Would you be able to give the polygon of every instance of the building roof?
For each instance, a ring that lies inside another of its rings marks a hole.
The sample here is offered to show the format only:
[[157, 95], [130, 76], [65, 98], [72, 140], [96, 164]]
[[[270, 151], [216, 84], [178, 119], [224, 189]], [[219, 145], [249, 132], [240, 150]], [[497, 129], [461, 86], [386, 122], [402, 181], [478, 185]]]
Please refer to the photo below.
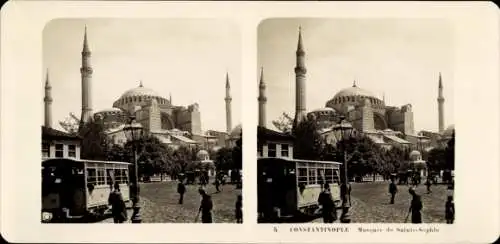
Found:
[[159, 134], [153, 134], [153, 136], [157, 138], [161, 143], [166, 144], [171, 144], [172, 142], [169, 138], [163, 135]]
[[287, 141], [293, 141], [294, 139], [294, 137], [292, 135], [283, 133], [277, 131], [271, 130], [261, 126], [258, 126], [257, 131], [257, 136], [258, 140], [268, 140]]
[[393, 135], [390, 135], [384, 134], [384, 138], [385, 137], [400, 144], [411, 144], [411, 143], [403, 139]]
[[80, 136], [71, 134], [51, 128], [43, 126], [42, 127], [42, 139], [51, 140], [57, 139], [72, 140], [81, 140], [82, 138]]
[[182, 142], [190, 144], [196, 144], [197, 142], [186, 137], [179, 135], [171, 135], [171, 137], [176, 139]]

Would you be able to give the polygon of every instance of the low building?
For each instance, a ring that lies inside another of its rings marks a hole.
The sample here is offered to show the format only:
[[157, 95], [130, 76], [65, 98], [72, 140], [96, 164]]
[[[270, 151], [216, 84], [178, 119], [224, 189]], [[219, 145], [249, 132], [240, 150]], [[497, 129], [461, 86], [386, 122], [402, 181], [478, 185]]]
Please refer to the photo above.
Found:
[[69, 158], [80, 159], [81, 141], [81, 137], [74, 135], [61, 131], [44, 126], [42, 126], [42, 160], [53, 158]]
[[294, 136], [271, 130], [261, 126], [259, 126], [257, 132], [257, 139], [258, 143], [257, 148], [257, 158], [266, 158], [271, 157], [282, 158], [293, 159], [293, 148]]

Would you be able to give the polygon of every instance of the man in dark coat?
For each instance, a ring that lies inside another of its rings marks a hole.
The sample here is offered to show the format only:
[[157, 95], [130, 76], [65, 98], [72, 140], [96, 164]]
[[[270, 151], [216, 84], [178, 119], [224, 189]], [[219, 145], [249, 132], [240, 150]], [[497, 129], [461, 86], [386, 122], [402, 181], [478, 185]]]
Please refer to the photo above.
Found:
[[237, 200], [235, 206], [235, 213], [236, 223], [242, 223], [242, 196], [241, 194], [237, 196]]
[[410, 213], [411, 211], [411, 219], [412, 223], [422, 223], [422, 218], [421, 211], [423, 207], [422, 200], [421, 202], [421, 197], [417, 194], [413, 188], [411, 188], [410, 187], [409, 192], [412, 196], [411, 204], [409, 210]]
[[213, 205], [212, 201], [211, 196], [208, 195], [204, 189], [201, 188], [200, 187], [199, 192], [202, 197], [201, 204], [199, 210], [199, 214], [201, 211], [201, 215], [202, 223], [212, 223], [212, 212]]
[[108, 204], [111, 205], [112, 209], [112, 214], [114, 222], [115, 223], [122, 223], [127, 220], [127, 215], [125, 202], [124, 202], [122, 194], [120, 190], [119, 183], [115, 181], [114, 185], [114, 189], [110, 194], [108, 200]]
[[445, 205], [445, 213], [446, 223], [449, 224], [453, 224], [454, 221], [455, 211], [453, 199], [453, 196], [448, 196], [447, 201]]
[[177, 187], [177, 192], [178, 192], [180, 196], [179, 200], [179, 204], [183, 204], [183, 197], [186, 190], [185, 186], [182, 179], [180, 179]]
[[392, 177], [391, 182], [389, 186], [389, 192], [391, 195], [390, 204], [394, 204], [395, 194], [396, 196], [397, 190], [398, 192], [397, 186], [395, 182], [395, 179], [393, 178]]
[[322, 206], [322, 214], [324, 223], [333, 223], [336, 219], [337, 218], [336, 209], [330, 190], [329, 184], [325, 182], [324, 187], [324, 189], [320, 194], [318, 198], [318, 204]]

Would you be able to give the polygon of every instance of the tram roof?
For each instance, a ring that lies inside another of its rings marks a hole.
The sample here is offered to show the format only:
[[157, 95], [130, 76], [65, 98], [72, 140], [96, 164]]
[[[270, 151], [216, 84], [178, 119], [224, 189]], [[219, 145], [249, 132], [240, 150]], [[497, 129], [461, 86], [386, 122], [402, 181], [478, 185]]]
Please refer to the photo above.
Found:
[[89, 163], [108, 164], [118, 164], [127, 165], [132, 164], [127, 162], [113, 161], [108, 161], [92, 160], [82, 159], [64, 158], [50, 158], [42, 161], [42, 162], [55, 161], [63, 160], [66, 161], [71, 161], [83, 163]]
[[291, 162], [299, 162], [310, 163], [314, 163], [333, 164], [337, 164], [341, 165], [343, 163], [333, 161], [329, 161], [311, 160], [299, 159], [287, 158], [269, 157], [261, 157], [257, 159], [260, 160], [281, 160]]

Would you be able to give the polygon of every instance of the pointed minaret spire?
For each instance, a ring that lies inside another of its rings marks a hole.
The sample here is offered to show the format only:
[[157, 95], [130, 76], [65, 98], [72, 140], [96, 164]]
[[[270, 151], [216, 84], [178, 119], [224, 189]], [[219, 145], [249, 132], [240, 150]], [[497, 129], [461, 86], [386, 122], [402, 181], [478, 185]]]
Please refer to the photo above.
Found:
[[303, 47], [302, 34], [302, 29], [300, 25], [299, 28], [299, 35], [298, 40], [297, 51], [304, 51]]
[[83, 51], [86, 52], [90, 52], [88, 44], [87, 33], [87, 27], [85, 24], [84, 36]]
[[91, 66], [91, 52], [89, 48], [87, 34], [87, 27], [85, 24], [83, 47], [83, 49], [81, 53], [82, 57], [82, 65], [80, 69], [82, 86], [82, 91], [81, 89], [82, 97], [82, 110], [80, 124], [80, 130], [84, 124], [92, 119], [92, 78], [93, 70]]
[[296, 77], [296, 95], [295, 99], [296, 105], [294, 124], [294, 127], [303, 120], [306, 116], [306, 89], [305, 84], [307, 71], [305, 65], [305, 53], [303, 45], [302, 34], [302, 28], [299, 26], [298, 44], [296, 52], [296, 66], [294, 70]]
[[441, 72], [439, 72], [439, 83], [438, 87], [441, 88], [443, 88], [442, 83], [442, 79]]
[[383, 94], [383, 102], [385, 105], [385, 91]]
[[230, 84], [228, 72], [226, 72], [226, 83], [225, 87], [226, 91], [225, 101], [226, 107], [226, 126], [228, 136], [231, 132], [232, 128], [232, 111], [231, 104], [232, 98], [230, 92]]
[[170, 91], [169, 95], [169, 99], [171, 106], [172, 104], [172, 96]]
[[438, 101], [438, 125], [439, 131], [441, 134], [444, 130], [444, 102], [445, 100], [443, 94], [443, 89], [441, 71], [439, 74], [438, 94], [437, 103]]
[[260, 79], [259, 84], [259, 95], [258, 100], [259, 104], [258, 119], [258, 125], [262, 127], [266, 127], [266, 108], [267, 98], [265, 92], [265, 88], [266, 88], [264, 80], [263, 69], [263, 67], [261, 67]]
[[49, 70], [47, 69], [45, 84], [45, 88], [44, 105], [44, 126], [50, 128], [52, 128], [52, 109], [51, 105], [53, 100], [51, 96], [51, 87], [49, 79]]

